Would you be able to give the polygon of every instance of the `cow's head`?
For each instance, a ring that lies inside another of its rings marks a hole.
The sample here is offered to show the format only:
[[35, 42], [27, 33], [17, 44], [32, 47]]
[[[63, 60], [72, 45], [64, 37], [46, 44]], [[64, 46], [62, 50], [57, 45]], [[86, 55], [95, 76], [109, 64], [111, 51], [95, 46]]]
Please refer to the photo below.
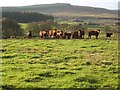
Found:
[[97, 30], [100, 32], [100, 29]]

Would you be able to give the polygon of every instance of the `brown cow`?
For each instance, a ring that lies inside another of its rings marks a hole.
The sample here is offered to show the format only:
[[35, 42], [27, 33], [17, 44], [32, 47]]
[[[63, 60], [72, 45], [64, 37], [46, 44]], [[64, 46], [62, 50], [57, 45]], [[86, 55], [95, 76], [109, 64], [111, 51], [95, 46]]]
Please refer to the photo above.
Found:
[[91, 38], [91, 35], [95, 35], [97, 40], [98, 38], [98, 36], [100, 32], [100, 30], [92, 30], [88, 31], [88, 37]]
[[53, 38], [62, 38], [63, 36], [63, 31], [61, 30], [54, 29], [52, 30], [44, 30], [39, 32], [41, 33], [39, 33], [41, 38], [46, 38], [44, 39]]
[[43, 38], [48, 39], [49, 37], [49, 30], [45, 30], [47, 31], [44, 30], [42, 31], [40, 31], [39, 34], [41, 38]]
[[61, 38], [62, 40], [63, 36], [63, 31], [62, 30], [58, 30], [56, 31], [57, 37], [57, 38]]
[[41, 38], [45, 38], [44, 37], [46, 33], [46, 31], [40, 31], [39, 34]]
[[56, 33], [56, 30], [49, 30], [50, 39], [51, 38], [56, 38], [54, 37], [58, 34], [54, 34]]
[[53, 30], [49, 30], [50, 39], [51, 38], [62, 38], [63, 36], [63, 32], [64, 31], [55, 29]]

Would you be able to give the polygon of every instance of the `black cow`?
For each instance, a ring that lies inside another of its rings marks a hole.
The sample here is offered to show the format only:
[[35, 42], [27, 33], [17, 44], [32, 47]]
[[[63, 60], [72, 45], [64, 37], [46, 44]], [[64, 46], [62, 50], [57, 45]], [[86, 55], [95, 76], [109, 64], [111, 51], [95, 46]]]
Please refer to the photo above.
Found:
[[73, 36], [73, 32], [65, 32], [64, 35], [64, 39], [71, 39]]
[[84, 34], [85, 34], [84, 30], [79, 30], [80, 32], [80, 38], [82, 39], [83, 38], [84, 40]]
[[108, 38], [112, 37], [110, 36], [113, 35], [113, 33], [109, 33], [111, 32], [107, 33], [106, 32], [106, 37]]
[[33, 32], [29, 31], [28, 38], [32, 38], [32, 33]]
[[78, 31], [76, 31], [74, 32], [72, 37], [74, 38], [72, 39], [78, 39], [79, 35], [78, 36]]

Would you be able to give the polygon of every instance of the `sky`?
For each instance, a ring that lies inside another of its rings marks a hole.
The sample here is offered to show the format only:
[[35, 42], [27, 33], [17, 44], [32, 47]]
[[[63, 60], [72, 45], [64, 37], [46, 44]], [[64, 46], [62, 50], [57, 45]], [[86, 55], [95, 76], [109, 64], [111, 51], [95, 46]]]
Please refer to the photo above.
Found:
[[113, 10], [116, 9], [118, 9], [118, 4], [119, 0], [0, 0], [0, 7], [11, 6], [24, 6], [29, 5], [42, 4], [46, 4], [61, 3], [70, 3], [71, 5], [86, 6], [99, 7]]

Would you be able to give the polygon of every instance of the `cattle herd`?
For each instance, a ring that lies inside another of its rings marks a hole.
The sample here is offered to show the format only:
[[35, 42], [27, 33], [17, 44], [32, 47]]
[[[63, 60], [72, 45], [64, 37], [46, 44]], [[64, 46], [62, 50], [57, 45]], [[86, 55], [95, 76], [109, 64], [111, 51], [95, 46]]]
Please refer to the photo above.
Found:
[[47, 31], [43, 30], [45, 31], [40, 31], [39, 34], [41, 38], [50, 39], [48, 38], [53, 39], [51, 38], [58, 39], [73, 39], [71, 38], [76, 39], [84, 38], [84, 31], [82, 30], [75, 31], [73, 32], [74, 31], [65, 32], [61, 30], [53, 29], [55, 30], [45, 30]]
[[[85, 30], [81, 30], [73, 31], [65, 32], [61, 30], [55, 29], [51, 30], [43, 30], [39, 32], [40, 38], [47, 39], [84, 39], [85, 32], [83, 31]], [[100, 32], [100, 29], [97, 30], [91, 30], [87, 31], [88, 33], [88, 38], [92, 38], [91, 37], [93, 34], [96, 38], [97, 40]], [[106, 33], [106, 37], [109, 37], [110, 38], [112, 34], [113, 33]], [[32, 36], [32, 34], [30, 30], [28, 36], [30, 39]]]

